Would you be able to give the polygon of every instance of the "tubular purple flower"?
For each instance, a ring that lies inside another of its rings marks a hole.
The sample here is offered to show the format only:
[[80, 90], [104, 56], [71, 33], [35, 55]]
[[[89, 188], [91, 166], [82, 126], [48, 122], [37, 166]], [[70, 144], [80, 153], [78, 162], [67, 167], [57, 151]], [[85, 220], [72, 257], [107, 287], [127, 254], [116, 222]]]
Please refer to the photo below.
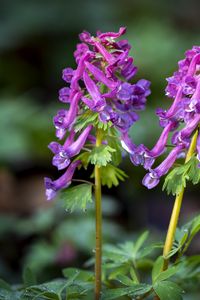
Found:
[[122, 68], [122, 69], [121, 73], [123, 77], [127, 80], [131, 80], [136, 74], [138, 69], [137, 67], [133, 65], [133, 58], [131, 57], [130, 56], [127, 60], [127, 61]]
[[101, 70], [97, 68], [97, 67], [86, 61], [85, 64], [87, 68], [93, 75], [97, 81], [99, 81], [104, 84], [109, 88], [111, 89], [115, 89], [117, 87], [118, 83], [119, 82], [114, 82], [108, 79]]
[[87, 52], [89, 51], [89, 47], [85, 44], [83, 43], [79, 43], [81, 44], [77, 44], [76, 50], [74, 52], [74, 57], [76, 61], [76, 63], [79, 63], [80, 58]]
[[85, 62], [91, 55], [91, 53], [89, 51], [87, 52], [80, 58], [77, 69], [74, 71], [74, 75], [71, 82], [71, 89], [78, 91], [79, 89], [78, 81], [82, 78], [85, 68]]
[[159, 166], [154, 169], [153, 169], [147, 174], [145, 176], [142, 181], [143, 185], [150, 189], [154, 188], [159, 182], [160, 181], [160, 177], [166, 174], [172, 166], [174, 163], [177, 157], [180, 153], [182, 151], [183, 147], [182, 145], [178, 145], [173, 149], [167, 157]]
[[91, 79], [87, 73], [88, 72], [84, 72], [83, 77], [83, 78], [86, 88], [92, 99], [89, 99], [85, 97], [82, 97], [82, 100], [90, 109], [99, 111], [103, 109], [105, 107], [106, 103], [101, 94], [97, 86], [93, 80]]
[[73, 133], [69, 138], [68, 138], [63, 146], [60, 145], [57, 149], [58, 149], [58, 152], [56, 152], [53, 158], [52, 163], [55, 166], [60, 170], [65, 168], [70, 164], [71, 160], [71, 158], [78, 154], [79, 154], [85, 143], [92, 128], [91, 124], [90, 126], [86, 127], [85, 129], [80, 135], [76, 141], [72, 143], [72, 142], [74, 135]]
[[71, 184], [71, 181], [74, 174], [75, 170], [77, 167], [81, 162], [82, 161], [78, 160], [74, 162], [70, 164], [70, 165], [66, 171], [61, 177], [54, 181], [53, 181], [49, 178], [46, 177], [44, 180], [45, 182], [46, 192], [47, 200], [50, 200], [54, 198], [59, 190], [66, 188]]
[[[57, 142], [51, 142], [48, 146], [49, 149], [55, 154], [57, 154], [60, 150], [60, 149], [62, 146]], [[75, 131], [73, 130], [71, 130], [68, 137], [67, 138], [64, 144], [65, 149], [66, 148], [72, 144], [74, 140], [75, 135]]]
[[113, 32], [100, 33], [100, 32], [97, 34], [98, 38], [102, 41], [106, 40], [107, 38], [111, 38], [115, 39], [118, 38], [126, 32], [126, 27], [120, 27], [118, 32], [117, 33]]
[[64, 103], [69, 103], [70, 101], [70, 93], [71, 91], [69, 87], [65, 87], [59, 90], [59, 100]]
[[56, 136], [60, 139], [62, 139], [63, 138], [65, 134], [67, 129], [72, 127], [76, 117], [78, 109], [78, 103], [82, 95], [82, 93], [80, 92], [78, 92], [73, 95], [73, 93], [71, 93], [70, 98], [72, 97], [70, 107], [68, 111], [64, 110], [62, 110], [58, 111], [58, 113], [54, 118], [54, 122], [56, 129]]
[[73, 77], [74, 71], [72, 68], [65, 68], [62, 73], [62, 79], [68, 83], [70, 83]]
[[193, 57], [189, 67], [187, 75], [189, 76], [193, 76], [196, 70], [196, 65], [200, 63], [200, 53], [197, 54]]
[[132, 141], [128, 135], [128, 132], [125, 132], [121, 134], [121, 142], [122, 148], [128, 152], [130, 154], [134, 154], [137, 148], [137, 147]]
[[161, 134], [159, 139], [158, 140], [156, 144], [153, 148], [153, 149], [147, 152], [147, 154], [148, 156], [157, 157], [163, 153], [165, 149], [169, 134], [170, 131], [174, 130], [177, 126], [178, 125], [177, 122], [173, 122], [171, 121], [164, 129]]
[[99, 52], [100, 53], [101, 53], [104, 58], [108, 63], [108, 64], [112, 64], [115, 63], [115, 57], [110, 53], [106, 50], [104, 46], [99, 43], [101, 42], [95, 41], [94, 40], [94, 44], [95, 46]]
[[198, 114], [189, 122], [188, 123], [185, 128], [182, 129], [178, 134], [176, 141], [177, 144], [184, 142], [184, 140], [191, 136], [194, 131], [198, 126], [200, 122], [200, 114]]

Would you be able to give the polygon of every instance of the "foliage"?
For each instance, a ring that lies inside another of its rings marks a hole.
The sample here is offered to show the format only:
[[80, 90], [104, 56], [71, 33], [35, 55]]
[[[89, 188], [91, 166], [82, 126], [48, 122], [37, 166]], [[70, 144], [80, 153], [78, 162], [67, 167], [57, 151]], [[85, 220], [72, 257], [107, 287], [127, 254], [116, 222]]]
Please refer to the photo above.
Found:
[[197, 167], [199, 163], [196, 157], [194, 155], [188, 162], [180, 166], [176, 167], [170, 172], [168, 174], [165, 179], [165, 181], [163, 187], [163, 191], [165, 188], [168, 194], [172, 193], [173, 195], [177, 195], [181, 192], [182, 188], [186, 188], [187, 181], [191, 181], [194, 185], [199, 183], [200, 181], [200, 168]]

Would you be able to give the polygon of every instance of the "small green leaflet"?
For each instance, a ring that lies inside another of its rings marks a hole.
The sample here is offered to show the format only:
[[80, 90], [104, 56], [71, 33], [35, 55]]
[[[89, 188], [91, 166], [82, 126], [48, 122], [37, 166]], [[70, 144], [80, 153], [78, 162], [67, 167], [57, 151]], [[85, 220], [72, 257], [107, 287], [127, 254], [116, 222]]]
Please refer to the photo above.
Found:
[[158, 281], [153, 287], [154, 290], [157, 295], [159, 296], [160, 300], [182, 300], [182, 292], [183, 292], [181, 288], [175, 283], [170, 281]]
[[115, 132], [114, 128], [110, 128], [110, 131], [111, 135], [108, 135], [106, 138], [108, 142], [108, 143], [112, 148], [116, 150], [112, 155], [112, 163], [116, 166], [118, 166], [122, 160], [122, 149], [121, 145], [119, 141], [119, 138], [116, 131]]
[[200, 168], [197, 166], [199, 162], [195, 156], [193, 156], [186, 164], [179, 166], [175, 168], [166, 176], [165, 181], [163, 186], [163, 190], [167, 189], [166, 190], [168, 194], [173, 193], [171, 194], [176, 195], [180, 193], [182, 189], [186, 187], [187, 181], [191, 181], [194, 185], [195, 184], [199, 183], [200, 179]]
[[114, 184], [114, 186], [118, 186], [119, 185], [119, 181], [123, 181], [128, 177], [124, 171], [110, 164], [107, 164], [107, 166], [101, 168], [101, 175], [102, 185], [105, 186], [105, 185], [109, 188], [111, 188]]
[[86, 110], [84, 113], [79, 116], [78, 117], [75, 124], [74, 128], [76, 132], [80, 131], [88, 125], [94, 124], [95, 126], [97, 119], [98, 121], [98, 113], [95, 113], [89, 110]]
[[73, 187], [66, 189], [66, 191], [62, 192], [61, 195], [61, 200], [63, 201], [65, 209], [71, 211], [69, 212], [73, 212], [76, 209], [81, 209], [84, 211], [86, 210], [87, 204], [92, 202], [92, 186], [93, 185], [84, 183], [84, 184], [77, 185]]
[[73, 161], [81, 160], [82, 164], [82, 166], [85, 168], [83, 169], [87, 169], [88, 166], [90, 153], [85, 151], [86, 152], [84, 152], [77, 156], [75, 160]]
[[89, 158], [88, 156], [88, 161], [92, 164], [99, 166], [99, 167], [106, 166], [108, 162], [110, 162], [112, 159], [112, 153], [116, 151], [116, 150], [107, 145], [102, 145], [98, 147], [95, 147], [90, 153]]

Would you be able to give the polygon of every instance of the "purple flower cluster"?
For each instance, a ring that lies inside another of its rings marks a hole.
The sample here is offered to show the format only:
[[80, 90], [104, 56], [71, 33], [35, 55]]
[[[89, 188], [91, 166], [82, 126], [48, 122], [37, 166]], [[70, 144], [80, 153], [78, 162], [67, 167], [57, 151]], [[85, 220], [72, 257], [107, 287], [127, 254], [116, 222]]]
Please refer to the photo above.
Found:
[[[173, 165], [177, 158], [185, 156], [185, 152], [189, 147], [193, 135], [200, 123], [200, 47], [194, 46], [193, 48], [185, 53], [186, 57], [178, 63], [179, 68], [178, 71], [173, 74], [173, 76], [167, 79], [168, 83], [166, 90], [166, 95], [174, 100], [169, 109], [165, 111], [161, 109], [157, 109], [157, 115], [159, 116], [160, 126], [164, 128], [162, 133], [157, 143], [153, 149], [149, 150], [142, 146], [139, 152], [140, 161], [142, 160], [145, 167], [150, 170], [143, 180], [143, 184], [150, 189], [154, 187], [159, 183], [160, 177], [166, 174]], [[164, 161], [154, 169], [150, 168], [154, 162], [155, 158], [161, 155], [165, 149], [170, 131], [174, 131], [171, 140], [173, 148]], [[197, 158], [200, 159], [200, 135], [197, 140]], [[182, 124], [181, 128], [178, 127]]]
[[90, 110], [98, 115], [99, 121], [110, 124], [118, 130], [122, 136], [128, 136], [128, 129], [138, 120], [138, 116], [136, 112], [145, 108], [146, 98], [150, 93], [150, 82], [143, 79], [133, 84], [127, 82], [137, 74], [137, 69], [133, 62], [133, 58], [129, 56], [130, 46], [127, 40], [115, 41], [125, 33], [126, 29], [122, 26], [117, 33], [113, 32], [108, 32], [104, 33], [98, 32], [96, 37], [85, 31], [80, 34], [81, 43], [78, 44], [74, 55], [77, 65], [77, 69], [67, 68], [63, 70], [62, 77], [67, 85], [59, 91], [59, 100], [64, 103], [68, 104], [69, 108], [60, 110], [54, 118], [54, 123], [56, 130], [56, 137], [61, 140], [67, 135], [68, 137], [62, 146], [56, 142], [50, 143], [49, 147], [54, 154], [52, 163], [60, 170], [67, 168], [67, 171], [58, 180], [54, 181], [45, 177], [47, 199], [51, 199], [55, 196], [57, 191], [69, 185], [76, 167], [82, 163], [79, 161], [71, 162], [71, 159], [80, 152], [88, 138], [94, 141], [94, 137], [91, 136], [92, 124], [85, 128], [85, 129], [74, 142], [75, 135], [74, 126], [78, 117], [86, 110]]

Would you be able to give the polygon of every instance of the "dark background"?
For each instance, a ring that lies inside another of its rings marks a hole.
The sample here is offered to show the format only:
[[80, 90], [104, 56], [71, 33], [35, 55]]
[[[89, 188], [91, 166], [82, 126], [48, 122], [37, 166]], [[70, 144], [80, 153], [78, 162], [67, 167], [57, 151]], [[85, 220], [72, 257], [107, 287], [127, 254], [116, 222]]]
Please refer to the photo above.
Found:
[[[145, 78], [152, 81], [152, 94], [148, 99], [147, 111], [141, 113], [141, 120], [131, 129], [131, 135], [136, 143], [143, 143], [150, 147], [155, 143], [161, 131], [155, 112], [156, 107], [168, 107], [172, 102], [163, 95], [166, 84], [165, 78], [171, 75], [177, 68], [177, 61], [183, 58], [185, 51], [195, 45], [199, 45], [200, 33], [200, 1], [185, 1], [109, 0], [96, 1], [90, 0], [79, 1], [49, 0], [0, 0], [0, 7], [0, 207], [0, 276], [12, 282], [19, 282], [23, 266], [29, 264], [38, 274], [42, 281], [60, 275], [61, 268], [65, 266], [83, 266], [83, 262], [92, 255], [92, 249], [94, 245], [94, 225], [92, 208], [86, 213], [67, 214], [56, 201], [47, 203], [44, 194], [43, 177], [48, 175], [55, 178], [59, 175], [51, 166], [51, 154], [47, 147], [48, 143], [54, 139], [54, 128], [51, 119], [60, 105], [58, 101], [58, 91], [63, 85], [61, 77], [62, 69], [68, 66], [75, 67], [73, 52], [78, 41], [78, 34], [85, 29], [95, 34], [96, 30], [107, 31], [117, 31], [120, 26], [127, 26], [127, 37], [132, 47], [131, 53], [135, 59], [135, 64], [139, 67], [138, 78]], [[130, 177], [116, 189], [103, 189], [104, 197], [105, 241], [114, 242], [133, 238], [137, 232], [150, 227], [152, 235], [163, 241], [165, 234], [161, 232], [166, 230], [174, 198], [162, 193], [162, 182], [153, 190], [149, 191], [140, 184], [145, 173], [142, 168], [134, 168], [127, 156], [121, 166]], [[188, 187], [182, 210], [181, 222], [198, 213], [200, 208], [198, 192], [198, 187]], [[200, 249], [200, 242], [196, 240], [190, 252], [197, 253]]]

